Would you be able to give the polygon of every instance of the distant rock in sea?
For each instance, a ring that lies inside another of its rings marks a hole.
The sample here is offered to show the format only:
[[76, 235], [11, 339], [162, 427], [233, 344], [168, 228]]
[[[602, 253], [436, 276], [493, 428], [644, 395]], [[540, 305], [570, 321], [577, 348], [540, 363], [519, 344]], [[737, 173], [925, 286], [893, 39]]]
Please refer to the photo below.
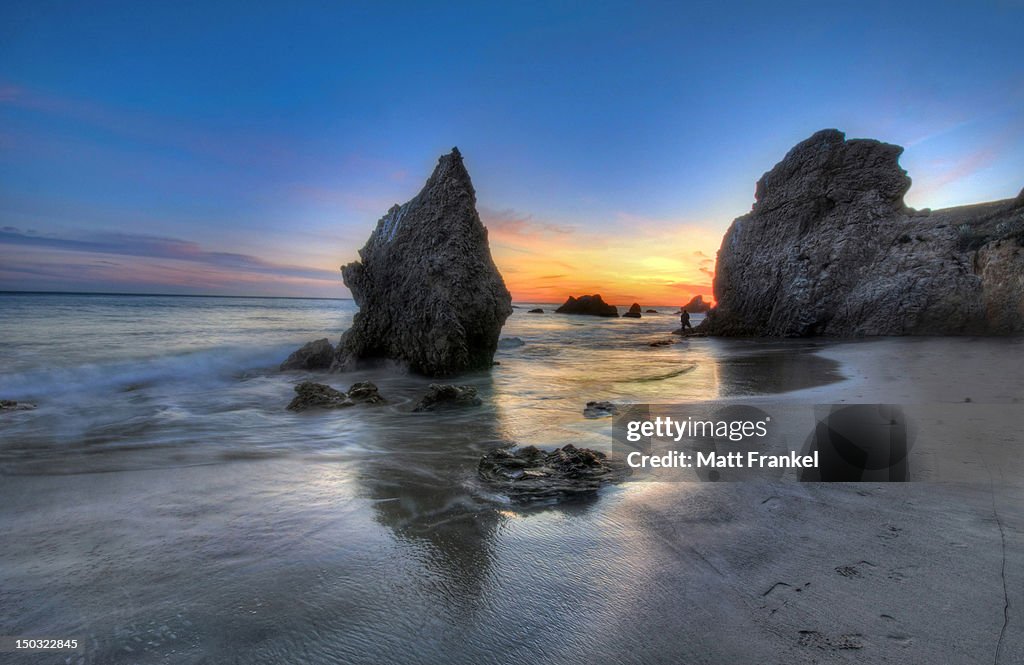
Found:
[[898, 162], [902, 147], [865, 139], [848, 139], [838, 130], [823, 130], [797, 145], [757, 183], [753, 211], [735, 220], [725, 235], [718, 255], [714, 292], [717, 305], [698, 329], [717, 335], [782, 336], [857, 336], [922, 334], [1008, 334], [1024, 332], [1024, 193], [1013, 199], [921, 213], [906, 207], [903, 198], [912, 182]]
[[681, 308], [691, 314], [696, 313], [705, 313], [711, 309], [710, 303], [704, 300], [702, 295], [697, 295], [695, 296], [686, 304]]
[[652, 309], [648, 309], [644, 311], [646, 312], [644, 313], [657, 314], [660, 312], [658, 310]]
[[607, 317], [619, 317], [617, 308], [604, 302], [600, 294], [584, 295], [578, 298], [570, 296], [564, 304], [554, 311], [557, 313], [588, 315]]
[[415, 405], [413, 411], [418, 412], [444, 410], [480, 406], [482, 402], [477, 395], [476, 389], [472, 386], [464, 385], [430, 384], [426, 393]]
[[310, 342], [291, 354], [280, 366], [280, 370], [305, 370], [328, 369], [333, 363], [335, 350], [326, 337], [315, 341]]
[[543, 309], [541, 308], [536, 308], [528, 311], [528, 313], [532, 313], [541, 314], [545, 313]]
[[360, 260], [341, 267], [344, 280], [360, 309], [337, 347], [334, 367], [348, 370], [361, 359], [386, 358], [401, 361], [414, 371], [430, 376], [450, 376], [464, 371], [490, 369], [503, 323], [512, 312], [511, 297], [490, 254], [486, 231], [477, 212], [475, 191], [458, 149], [443, 157], [419, 194], [405, 204], [393, 206], [379, 222], [364, 247], [359, 252]]
[[625, 318], [642, 318], [641, 310], [641, 306], [637, 303], [633, 303], [627, 312], [622, 315]]

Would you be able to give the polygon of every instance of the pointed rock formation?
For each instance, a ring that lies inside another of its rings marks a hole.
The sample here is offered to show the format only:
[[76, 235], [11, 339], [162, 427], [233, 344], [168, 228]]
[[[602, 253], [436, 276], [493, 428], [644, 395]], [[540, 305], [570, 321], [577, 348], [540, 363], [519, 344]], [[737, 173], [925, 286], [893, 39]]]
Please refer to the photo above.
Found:
[[570, 296], [564, 304], [555, 310], [556, 313], [577, 314], [609, 317], [618, 317], [619, 315], [615, 306], [605, 303], [599, 293], [592, 295], [583, 295], [578, 298]]
[[490, 368], [502, 325], [512, 312], [511, 297], [491, 257], [485, 229], [476, 210], [475, 191], [458, 149], [443, 157], [419, 194], [403, 205], [394, 205], [380, 221], [359, 254], [360, 260], [341, 267], [344, 279], [360, 309], [338, 346], [334, 367], [347, 369], [363, 358], [388, 358], [406, 363], [413, 371], [437, 377]]
[[642, 318], [642, 311], [641, 306], [637, 303], [633, 303], [632, 305], [626, 313], [622, 315], [625, 318]]
[[902, 148], [872, 140], [850, 139], [837, 130], [823, 130], [797, 145], [757, 183], [753, 211], [735, 220], [725, 235], [718, 256], [714, 288], [716, 306], [699, 329], [713, 334], [762, 336], [950, 334], [1004, 334], [1024, 332], [1024, 215], [1015, 199], [929, 212], [909, 210], [902, 200], [912, 181], [898, 163]]

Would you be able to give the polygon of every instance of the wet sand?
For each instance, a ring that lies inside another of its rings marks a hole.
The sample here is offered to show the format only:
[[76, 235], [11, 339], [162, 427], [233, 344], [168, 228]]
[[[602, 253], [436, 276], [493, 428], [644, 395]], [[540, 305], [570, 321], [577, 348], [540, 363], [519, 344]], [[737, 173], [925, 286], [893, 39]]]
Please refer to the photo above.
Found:
[[[787, 401], [812, 403], [885, 402], [918, 406], [915, 412], [933, 415], [920, 421], [912, 457], [922, 481], [896, 484], [700, 484], [681, 490], [664, 483], [643, 495], [650, 525], [680, 557], [678, 586], [686, 589], [694, 606], [714, 604], [714, 618], [688, 630], [682, 643], [703, 645], [706, 662], [1024, 663], [1024, 380], [1024, 344], [1019, 340], [918, 339], [870, 340], [829, 346], [819, 354], [839, 362], [848, 380], [785, 395]], [[699, 662], [698, 648], [683, 661]], [[703, 630], [717, 639], [700, 639]]]
[[[3, 476], [0, 488], [0, 552], [5, 634], [80, 637], [88, 648], [71, 663], [668, 663], [1015, 663], [1024, 651], [1024, 498], [1020, 420], [1005, 417], [1023, 398], [1020, 341], [949, 339], [898, 339], [819, 345], [817, 355], [833, 360], [846, 379], [777, 396], [750, 397], [744, 389], [722, 401], [875, 402], [939, 405], [938, 418], [919, 424], [915, 458], [927, 480], [902, 484], [700, 483], [630, 483], [607, 489], [591, 501], [524, 511], [485, 498], [460, 467], [505, 435], [491, 423], [455, 420], [461, 427], [420, 440], [380, 430], [380, 441], [360, 455], [275, 458], [102, 473]], [[37, 663], [65, 662], [50, 655], [0, 655], [0, 662]], [[736, 386], [726, 361], [713, 371]], [[578, 427], [604, 427], [577, 415]], [[460, 450], [474, 443], [453, 462], [444, 450]], [[796, 374], [819, 371], [801, 362]]]

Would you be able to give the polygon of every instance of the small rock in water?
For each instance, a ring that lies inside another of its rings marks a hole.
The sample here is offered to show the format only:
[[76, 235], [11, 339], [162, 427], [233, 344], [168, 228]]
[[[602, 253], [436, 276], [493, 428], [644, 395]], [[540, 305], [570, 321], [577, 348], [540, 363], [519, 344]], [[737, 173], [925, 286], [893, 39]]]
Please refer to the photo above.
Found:
[[332, 364], [335, 352], [327, 337], [306, 344], [291, 354], [280, 366], [280, 370], [303, 370], [328, 369]]
[[595, 492], [604, 484], [621, 479], [624, 469], [619, 465], [615, 465], [601, 452], [588, 449], [580, 449], [570, 444], [549, 453], [532, 446], [514, 450], [502, 449], [483, 455], [478, 466], [479, 477], [517, 502], [565, 499]]
[[295, 386], [296, 396], [286, 408], [293, 411], [303, 411], [309, 409], [331, 409], [351, 406], [355, 403], [344, 393], [324, 384], [315, 383], [310, 381], [305, 381]]
[[649, 309], [645, 310], [645, 313], [656, 314], [660, 313], [657, 311], [659, 310], [652, 309]]
[[31, 410], [36, 408], [35, 404], [22, 402], [20, 403], [14, 400], [0, 400], [0, 411], [14, 411]]
[[359, 382], [352, 385], [349, 390], [347, 396], [351, 401], [370, 404], [380, 404], [386, 401], [379, 393], [378, 387], [371, 382]]
[[541, 308], [536, 308], [528, 311], [528, 313], [534, 313], [541, 314], [545, 313], [543, 309]]
[[640, 304], [634, 302], [626, 313], [622, 315], [625, 318], [640, 318], [642, 317]]
[[589, 401], [586, 405], [583, 411], [583, 415], [588, 418], [598, 418], [612, 416], [618, 414], [618, 407], [613, 403], [605, 401]]
[[521, 338], [515, 337], [506, 337], [500, 339], [498, 345], [498, 349], [506, 349], [517, 348], [525, 345], [525, 342]]
[[477, 397], [476, 388], [466, 385], [432, 384], [428, 388], [427, 392], [417, 403], [413, 410], [417, 412], [432, 411], [446, 409], [479, 406], [483, 402]]
[[676, 343], [676, 340], [670, 339], [666, 339], [662, 340], [657, 340], [649, 343], [649, 346], [654, 347], [659, 347], [672, 345]]

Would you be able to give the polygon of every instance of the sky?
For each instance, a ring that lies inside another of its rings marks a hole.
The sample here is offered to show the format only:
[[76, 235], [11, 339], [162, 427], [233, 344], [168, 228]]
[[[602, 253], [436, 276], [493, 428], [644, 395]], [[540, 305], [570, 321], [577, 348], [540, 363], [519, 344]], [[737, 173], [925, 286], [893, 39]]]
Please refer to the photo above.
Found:
[[903, 145], [901, 163], [913, 180], [908, 205], [935, 208], [1013, 197], [1024, 185], [1024, 0], [960, 2], [434, 3], [245, 2], [87, 3], [6, 0], [0, 8], [0, 289], [349, 298], [338, 267], [354, 259], [382, 214], [417, 194], [440, 155], [458, 145], [471, 175], [495, 260], [516, 301], [561, 303], [568, 295], [599, 292], [612, 303], [676, 304], [698, 293], [710, 296], [716, 250], [731, 220], [751, 209], [755, 182], [795, 144], [823, 127]]

